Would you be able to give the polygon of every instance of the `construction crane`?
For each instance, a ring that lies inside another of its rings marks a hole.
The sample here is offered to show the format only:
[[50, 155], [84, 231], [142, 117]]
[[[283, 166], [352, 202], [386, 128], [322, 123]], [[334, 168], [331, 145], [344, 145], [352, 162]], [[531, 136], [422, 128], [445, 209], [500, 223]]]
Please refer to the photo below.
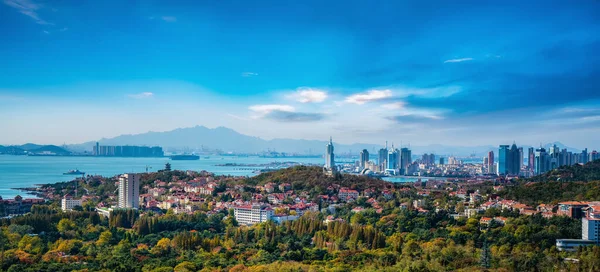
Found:
[[150, 168], [151, 169], [153, 168], [147, 165], [145, 166], [146, 172], [147, 174]]

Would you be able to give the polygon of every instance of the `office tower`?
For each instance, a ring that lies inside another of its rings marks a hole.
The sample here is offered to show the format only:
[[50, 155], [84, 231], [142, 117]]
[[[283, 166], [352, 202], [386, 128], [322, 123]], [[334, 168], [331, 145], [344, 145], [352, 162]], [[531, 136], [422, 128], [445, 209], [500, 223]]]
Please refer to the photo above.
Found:
[[519, 147], [518, 149], [519, 157], [518, 161], [519, 165], [519, 171], [524, 162], [524, 158], [523, 147]]
[[362, 169], [366, 168], [366, 166], [369, 161], [369, 153], [367, 149], [363, 149], [360, 154], [360, 168]]
[[494, 158], [494, 153], [493, 151], [489, 151], [487, 157], [487, 169], [489, 174], [495, 173], [495, 172], [494, 163], [495, 165]]
[[520, 152], [519, 149], [514, 142], [510, 150], [510, 158], [508, 162], [510, 163], [509, 172], [509, 174], [513, 175], [517, 175], [520, 173], [520, 169], [522, 164], [522, 156], [520, 153], [522, 153], [522, 148]]
[[411, 155], [411, 150], [407, 148], [401, 148], [400, 164], [400, 169], [401, 174], [406, 174], [408, 167], [412, 162]]
[[585, 149], [581, 151], [580, 155], [580, 159], [579, 162], [584, 164], [587, 163], [589, 158], [588, 157], [588, 152], [586, 147]]
[[421, 162], [422, 163], [428, 166], [436, 164], [435, 163], [435, 155], [433, 154], [428, 154], [426, 153], [422, 155]]
[[127, 173], [129, 174], [124, 174], [119, 177], [119, 185], [118, 189], [119, 191], [118, 208], [133, 208], [137, 209], [139, 206], [139, 200], [140, 178], [140, 174]]
[[535, 158], [535, 174], [538, 175], [547, 172], [549, 167], [549, 157], [544, 148], [540, 147], [539, 149], [536, 149]]
[[528, 150], [528, 167], [529, 171], [533, 171], [535, 169], [534, 165], [535, 157], [535, 149], [532, 147], [531, 146]]
[[330, 142], [326, 145], [325, 168], [326, 171], [331, 171], [331, 172], [335, 171], [334, 149], [334, 147], [332, 142], [332, 138], [330, 136]]
[[499, 153], [498, 170], [497, 174], [500, 175], [504, 175], [508, 174], [508, 170], [507, 168], [509, 163], [506, 161], [508, 161], [510, 156], [509, 153], [509, 146], [507, 145], [500, 145], [499, 148]]
[[520, 167], [521, 163], [519, 163], [520, 153], [519, 155], [519, 150], [514, 142], [513, 144], [509, 149], [509, 145], [499, 145], [499, 156], [498, 171], [498, 175], [518, 175], [520, 171]]
[[378, 153], [378, 160], [379, 170], [383, 172], [386, 169], [387, 165], [387, 158], [388, 154], [387, 145], [387, 141], [386, 144], [385, 148], [381, 148]]
[[439, 158], [439, 163], [440, 165], [444, 165], [444, 158], [442, 157]]
[[392, 144], [392, 149], [389, 150], [387, 158], [387, 169], [395, 169], [393, 170], [399, 169], [399, 165], [400, 161], [399, 159], [400, 157], [400, 153], [398, 149], [395, 149], [393, 145]]

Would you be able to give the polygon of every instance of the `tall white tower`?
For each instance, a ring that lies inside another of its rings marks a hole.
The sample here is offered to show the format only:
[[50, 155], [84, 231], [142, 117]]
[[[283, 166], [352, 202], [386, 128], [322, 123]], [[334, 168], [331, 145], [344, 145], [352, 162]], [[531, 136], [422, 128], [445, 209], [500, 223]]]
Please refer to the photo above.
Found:
[[140, 174], [127, 173], [129, 174], [124, 174], [119, 177], [119, 200], [118, 198], [119, 203], [118, 208], [139, 208], [139, 198], [140, 178]]

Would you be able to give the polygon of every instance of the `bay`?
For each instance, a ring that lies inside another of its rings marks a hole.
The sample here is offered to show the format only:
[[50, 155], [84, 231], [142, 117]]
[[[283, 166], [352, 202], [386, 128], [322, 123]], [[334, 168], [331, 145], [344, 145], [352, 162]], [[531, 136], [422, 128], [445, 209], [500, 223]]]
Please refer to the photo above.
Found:
[[324, 160], [320, 158], [263, 158], [256, 156], [243, 157], [231, 156], [211, 156], [207, 159], [202, 156], [200, 160], [190, 161], [181, 160], [173, 161], [168, 158], [133, 158], [111, 157], [67, 157], [22, 156], [0, 155], [0, 196], [5, 199], [13, 198], [17, 195], [30, 198], [22, 192], [11, 188], [33, 187], [37, 184], [46, 184], [73, 180], [77, 176], [63, 175], [64, 172], [77, 169], [89, 175], [99, 175], [109, 177], [125, 173], [140, 173], [145, 172], [147, 167], [150, 172], [164, 169], [166, 163], [170, 163], [172, 168], [178, 170], [189, 170], [198, 171], [205, 170], [219, 175], [254, 176], [253, 170], [263, 168], [262, 167], [215, 166], [219, 164], [235, 163], [240, 164], [267, 164], [273, 162], [295, 162], [309, 164], [320, 164]]
[[[170, 163], [172, 168], [178, 170], [208, 171], [220, 175], [247, 176], [254, 176], [253, 170], [264, 168], [262, 167], [216, 166], [220, 164], [266, 164], [274, 162], [294, 162], [306, 164], [323, 164], [323, 158], [264, 158], [256, 156], [241, 157], [233, 156], [215, 156], [203, 157], [199, 160], [191, 161], [173, 161], [167, 158], [133, 158], [111, 157], [68, 157], [20, 156], [0, 155], [0, 196], [5, 199], [14, 198], [17, 194], [26, 197], [32, 197], [12, 188], [32, 187], [38, 184], [47, 184], [72, 180], [77, 176], [63, 175], [64, 172], [77, 169], [89, 175], [99, 175], [109, 177], [125, 173], [140, 173], [145, 172], [147, 167], [150, 172], [164, 169], [166, 163]], [[382, 179], [394, 182], [415, 182], [419, 177], [400, 177], [386, 177]], [[428, 178], [422, 178], [423, 182]]]

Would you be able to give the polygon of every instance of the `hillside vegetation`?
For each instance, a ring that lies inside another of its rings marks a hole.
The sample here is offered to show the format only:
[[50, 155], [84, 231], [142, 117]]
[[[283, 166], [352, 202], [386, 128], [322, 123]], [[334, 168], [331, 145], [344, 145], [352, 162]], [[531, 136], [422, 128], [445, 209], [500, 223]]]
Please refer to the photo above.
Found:
[[594, 160], [596, 161], [589, 162], [583, 165], [578, 164], [570, 166], [563, 166], [548, 172], [541, 175], [536, 176], [529, 179], [531, 181], [592, 181], [596, 181], [600, 180], [600, 160]]
[[320, 167], [314, 166], [297, 166], [295, 167], [262, 174], [248, 179], [244, 181], [245, 184], [254, 186], [259, 185], [263, 185], [270, 182], [277, 184], [286, 183], [290, 183], [295, 190], [308, 190], [315, 189], [325, 191], [330, 185], [337, 184], [341, 186], [359, 190], [375, 187], [380, 188], [391, 188], [399, 185], [379, 179], [365, 176], [351, 175], [344, 175], [338, 174], [332, 177], [326, 175]]
[[583, 165], [564, 166], [544, 174], [529, 179], [518, 181], [516, 185], [507, 187], [501, 194], [508, 199], [512, 199], [532, 205], [536, 205], [542, 203], [555, 203], [572, 200], [581, 201], [600, 201], [600, 159]]

